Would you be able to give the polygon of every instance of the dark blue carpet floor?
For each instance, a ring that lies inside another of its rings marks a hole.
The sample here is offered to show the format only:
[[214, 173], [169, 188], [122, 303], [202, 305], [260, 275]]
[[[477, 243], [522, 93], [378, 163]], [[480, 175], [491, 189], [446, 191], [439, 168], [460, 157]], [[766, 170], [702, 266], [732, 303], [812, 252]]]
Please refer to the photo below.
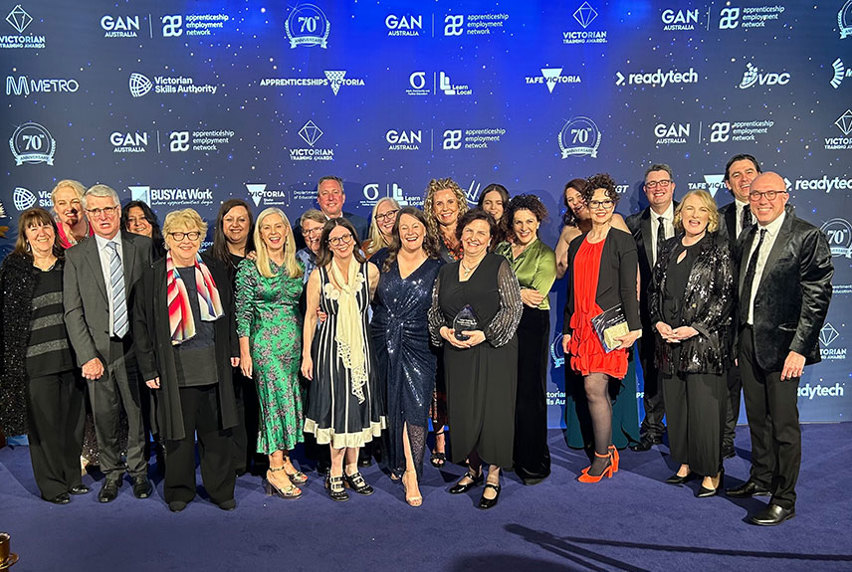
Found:
[[[95, 498], [100, 483], [85, 479], [95, 490], [65, 506], [53, 506], [38, 499], [26, 446], [0, 450], [0, 529], [12, 534], [12, 550], [21, 557], [13, 572], [65, 570], [397, 570], [410, 571], [531, 570], [852, 570], [852, 500], [849, 470], [852, 465], [852, 423], [803, 427], [803, 462], [798, 488], [797, 517], [778, 527], [764, 528], [747, 525], [743, 519], [766, 500], [694, 499], [697, 481], [678, 488], [661, 482], [675, 468], [664, 445], [645, 453], [622, 452], [620, 472], [612, 479], [593, 486], [577, 483], [574, 478], [587, 463], [583, 453], [565, 448], [560, 432], [552, 432], [553, 477], [538, 485], [526, 488], [509, 472], [498, 507], [486, 512], [474, 508], [481, 490], [455, 497], [445, 491], [463, 472], [462, 468], [450, 465], [441, 473], [430, 466], [424, 467], [424, 505], [416, 510], [404, 504], [402, 487], [392, 482], [374, 466], [363, 472], [377, 493], [336, 504], [326, 497], [321, 480], [312, 472], [303, 497], [292, 502], [264, 496], [258, 477], [243, 476], [237, 481], [237, 510], [226, 514], [201, 496], [179, 515], [170, 513], [162, 499], [162, 482], [150, 500], [136, 500], [126, 482], [116, 502], [100, 506]], [[746, 427], [738, 428], [738, 456], [726, 462], [726, 486], [735, 486], [747, 478], [749, 446]]]

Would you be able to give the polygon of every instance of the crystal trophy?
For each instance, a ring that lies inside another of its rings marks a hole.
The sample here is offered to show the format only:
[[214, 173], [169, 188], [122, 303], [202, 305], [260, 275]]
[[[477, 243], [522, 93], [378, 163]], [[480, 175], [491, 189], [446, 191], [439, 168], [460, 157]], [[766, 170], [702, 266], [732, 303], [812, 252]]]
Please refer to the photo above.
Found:
[[475, 313], [470, 305], [467, 305], [459, 311], [453, 321], [453, 328], [456, 339], [463, 341], [467, 340], [470, 336], [461, 333], [464, 331], [470, 331], [479, 329], [479, 325]]

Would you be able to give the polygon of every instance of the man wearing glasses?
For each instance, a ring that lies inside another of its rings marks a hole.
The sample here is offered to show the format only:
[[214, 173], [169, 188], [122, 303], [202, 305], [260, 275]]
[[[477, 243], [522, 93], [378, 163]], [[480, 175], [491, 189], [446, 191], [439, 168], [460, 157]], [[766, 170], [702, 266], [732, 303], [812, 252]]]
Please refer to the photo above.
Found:
[[648, 300], [653, 269], [660, 247], [665, 240], [674, 236], [674, 208], [678, 204], [672, 200], [675, 188], [671, 167], [665, 164], [653, 164], [645, 172], [643, 188], [649, 203], [647, 208], [628, 217], [625, 221], [637, 244], [640, 276], [640, 315], [644, 332], [638, 343], [638, 351], [644, 379], [644, 394], [643, 401], [645, 416], [640, 429], [640, 442], [630, 447], [635, 451], [647, 451], [655, 444], [661, 443], [664, 427], [663, 420], [665, 413], [662, 393], [654, 360], [654, 341], [656, 337], [649, 311]]
[[151, 263], [151, 241], [147, 237], [120, 232], [121, 211], [116, 191], [105, 185], [95, 185], [84, 194], [82, 204], [95, 235], [93, 239], [83, 241], [67, 251], [64, 273], [64, 295], [65, 320], [70, 340], [83, 375], [87, 379], [100, 455], [100, 468], [105, 477], [98, 499], [104, 504], [117, 498], [125, 467], [121, 460], [118, 433], [120, 410], [125, 410], [128, 424], [128, 437], [126, 465], [132, 479], [134, 496], [146, 499], [153, 491], [147, 476], [148, 463], [145, 454], [145, 435], [141, 405], [140, 384], [130, 329], [130, 310], [134, 285]]
[[749, 198], [751, 210], [757, 222], [741, 236], [734, 254], [739, 270], [739, 304], [738, 308], [739, 340], [738, 356], [752, 445], [750, 477], [743, 485], [726, 491], [727, 496], [738, 498], [772, 495], [769, 504], [747, 520], [753, 524], [767, 526], [779, 524], [795, 516], [796, 486], [801, 458], [801, 437], [797, 406], [798, 384], [805, 365], [820, 361], [819, 333], [825, 321], [831, 297], [833, 268], [828, 242], [820, 230], [796, 216], [787, 204], [789, 196], [783, 179], [777, 173], [767, 172], [755, 177], [750, 185]]

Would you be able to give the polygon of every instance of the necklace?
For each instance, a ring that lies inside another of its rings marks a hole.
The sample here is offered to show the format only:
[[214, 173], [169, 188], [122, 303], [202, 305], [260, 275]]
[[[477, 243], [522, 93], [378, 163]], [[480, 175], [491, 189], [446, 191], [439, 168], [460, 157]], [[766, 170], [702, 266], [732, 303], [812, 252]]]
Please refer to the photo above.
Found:
[[467, 279], [473, 271], [475, 271], [478, 267], [482, 260], [481, 258], [474, 266], [470, 268], [465, 264], [463, 260], [460, 262], [464, 278]]

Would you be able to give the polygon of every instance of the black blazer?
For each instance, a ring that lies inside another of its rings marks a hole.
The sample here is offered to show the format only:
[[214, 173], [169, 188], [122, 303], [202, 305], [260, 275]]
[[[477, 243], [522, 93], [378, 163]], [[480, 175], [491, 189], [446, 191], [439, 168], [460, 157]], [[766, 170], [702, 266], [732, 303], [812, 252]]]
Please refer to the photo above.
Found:
[[[635, 243], [628, 233], [614, 228], [610, 228], [601, 256], [599, 275], [595, 299], [599, 307], [604, 311], [621, 303], [630, 331], [641, 330], [641, 325], [636, 287], [637, 269], [637, 251]], [[571, 335], [570, 320], [574, 310], [573, 272], [583, 270], [574, 268], [574, 258], [588, 233], [584, 233], [570, 242], [568, 254], [568, 265], [571, 275], [568, 280], [568, 295], [564, 312], [563, 333]]]
[[[160, 259], [144, 273], [138, 285], [138, 290], [133, 309], [132, 322], [138, 364], [142, 379], [146, 381], [160, 377], [160, 390], [153, 390], [156, 405], [155, 419], [161, 436], [167, 440], [180, 440], [190, 436], [185, 435], [183, 418], [181, 410], [177, 371], [169, 323], [165, 259]], [[214, 322], [215, 351], [218, 371], [218, 389], [220, 412], [220, 428], [225, 429], [236, 426], [237, 418], [232, 369], [229, 358], [239, 356], [232, 288], [228, 270], [222, 262], [202, 254], [202, 259], [210, 271], [219, 293], [225, 316]]]
[[[647, 330], [653, 330], [653, 325], [651, 321], [648, 303], [648, 297], [653, 277], [653, 242], [651, 211], [650, 205], [643, 210], [627, 217], [625, 221], [635, 241], [638, 257], [640, 280], [640, 314], [643, 326]], [[677, 208], [678, 202], [674, 200], [673, 208]]]
[[732, 201], [718, 209], [719, 219], [719, 225], [716, 234], [717, 241], [727, 245], [730, 251], [734, 250], [736, 246], [738, 237], [736, 233], [736, 226], [738, 214], [736, 201]]
[[[834, 273], [829, 245], [823, 233], [813, 225], [795, 216], [792, 206], [786, 206], [786, 217], [770, 252], [756, 292], [754, 306], [754, 346], [758, 364], [762, 369], [772, 372], [780, 371], [789, 352], [794, 351], [805, 356], [808, 364], [819, 362], [819, 333], [825, 322], [832, 293], [831, 279]], [[742, 293], [744, 276], [748, 262], [749, 254], [757, 233], [758, 225], [753, 225], [738, 241], [735, 258], [740, 269], [737, 292]], [[747, 311], [748, 301], [742, 299], [740, 312]]]

